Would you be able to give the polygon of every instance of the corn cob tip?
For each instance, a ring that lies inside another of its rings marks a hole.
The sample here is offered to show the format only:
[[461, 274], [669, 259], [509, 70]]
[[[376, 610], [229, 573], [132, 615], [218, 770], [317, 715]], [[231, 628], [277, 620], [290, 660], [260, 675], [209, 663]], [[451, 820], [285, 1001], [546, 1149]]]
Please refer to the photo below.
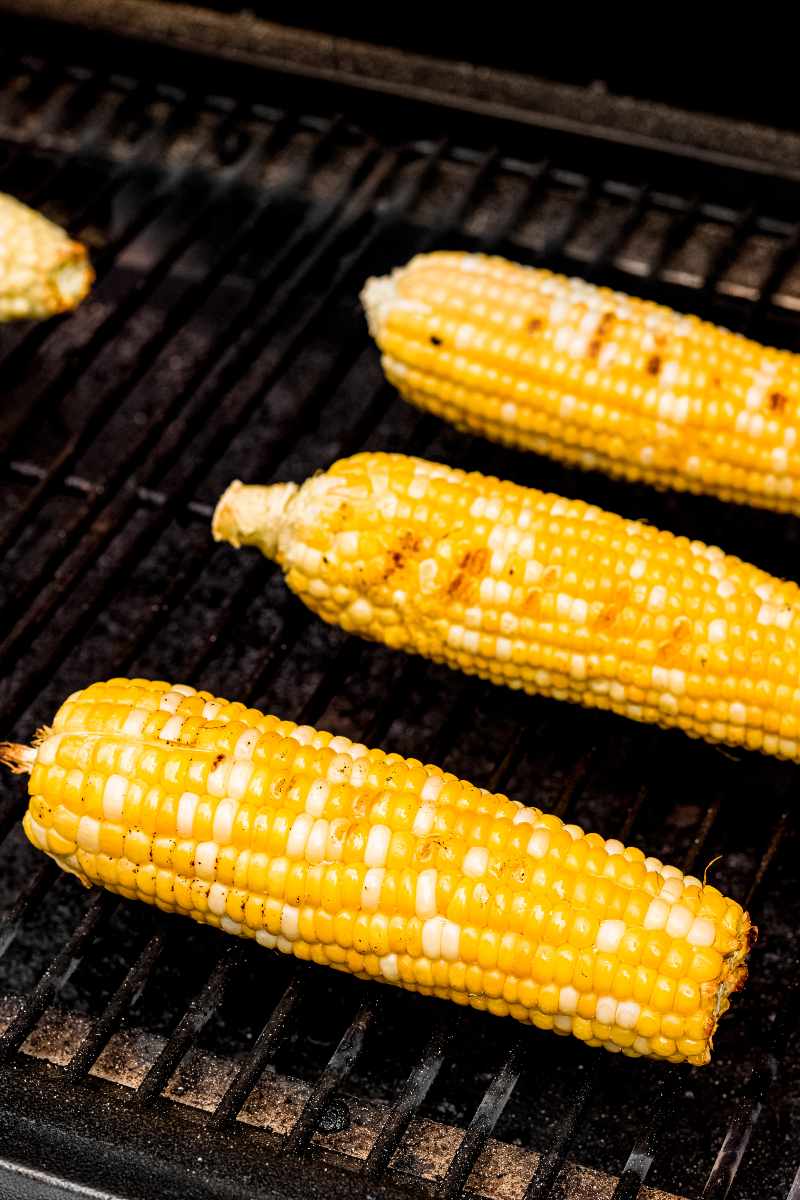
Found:
[[10, 196], [0, 193], [0, 321], [46, 318], [73, 309], [85, 298], [95, 278], [85, 246], [71, 239], [65, 231], [46, 218]]
[[0, 746], [0, 764], [7, 767], [15, 774], [30, 773], [36, 758], [36, 749], [22, 744], [2, 742]]
[[394, 301], [396, 289], [395, 274], [385, 276], [369, 278], [361, 291], [360, 298], [366, 317], [370, 334], [374, 340], [379, 340], [387, 312]]
[[242, 545], [257, 545], [267, 557], [274, 558], [277, 553], [279, 536], [286, 519], [288, 506], [299, 489], [296, 483], [286, 483], [271, 485], [246, 485], [235, 479], [229, 486], [218, 501], [212, 520], [212, 535], [216, 541], [227, 541], [237, 549]]
[[52, 287], [61, 304], [59, 311], [64, 312], [74, 309], [87, 295], [95, 279], [95, 273], [89, 261], [86, 249], [81, 243], [71, 242], [65, 251], [63, 260], [55, 266], [51, 274]]

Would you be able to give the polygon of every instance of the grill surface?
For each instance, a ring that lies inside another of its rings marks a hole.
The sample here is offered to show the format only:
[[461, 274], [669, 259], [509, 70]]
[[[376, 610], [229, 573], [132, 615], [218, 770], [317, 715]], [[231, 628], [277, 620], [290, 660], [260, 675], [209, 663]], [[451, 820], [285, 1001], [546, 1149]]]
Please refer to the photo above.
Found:
[[[426, 760], [699, 871], [719, 854], [713, 881], [748, 905], [762, 930], [748, 987], [721, 1026], [712, 1067], [694, 1071], [615, 1059], [493, 1018], [328, 974], [75, 885], [27, 845], [20, 833], [21, 787], [0, 782], [0, 1113], [0, 1155], [126, 1195], [459, 1194], [463, 1185], [490, 1197], [653, 1195], [650, 1188], [688, 1197], [797, 1197], [800, 1056], [793, 1052], [799, 964], [794, 768], [508, 692], [354, 641], [312, 619], [265, 560], [209, 544], [211, 504], [230, 479], [299, 479], [357, 448], [403, 449], [582, 498], [720, 545], [782, 575], [797, 576], [797, 522], [694, 498], [663, 496], [483, 445], [409, 409], [385, 386], [356, 301], [362, 280], [432, 246], [490, 249], [638, 292], [782, 345], [796, 345], [800, 304], [798, 185], [583, 137], [527, 130], [521, 138], [477, 121], [451, 141], [444, 120], [372, 99], [367, 113], [314, 116], [277, 80], [235, 101], [184, 87], [15, 56], [0, 57], [0, 184], [90, 243], [99, 278], [91, 299], [69, 320], [0, 331], [3, 460], [0, 718], [4, 736], [27, 738], [69, 692], [93, 679], [127, 673], [181, 680]], [[33, 1174], [16, 1194], [57, 1195]]]

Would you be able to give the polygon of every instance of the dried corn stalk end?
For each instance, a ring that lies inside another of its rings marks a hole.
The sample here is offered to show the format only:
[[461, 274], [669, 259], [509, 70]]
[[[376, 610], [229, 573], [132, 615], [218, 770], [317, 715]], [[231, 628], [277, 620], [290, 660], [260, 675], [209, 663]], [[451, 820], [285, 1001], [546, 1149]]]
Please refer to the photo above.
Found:
[[16, 774], [30, 773], [32, 766], [36, 759], [36, 751], [34, 747], [29, 747], [21, 744], [2, 742], [0, 746], [0, 763]]
[[256, 545], [269, 557], [274, 558], [277, 551], [278, 535], [285, 520], [289, 504], [299, 489], [296, 483], [285, 483], [273, 485], [244, 485], [238, 479], [230, 484], [216, 506], [212, 521], [212, 533], [215, 541], [226, 541], [238, 548], [243, 545]]

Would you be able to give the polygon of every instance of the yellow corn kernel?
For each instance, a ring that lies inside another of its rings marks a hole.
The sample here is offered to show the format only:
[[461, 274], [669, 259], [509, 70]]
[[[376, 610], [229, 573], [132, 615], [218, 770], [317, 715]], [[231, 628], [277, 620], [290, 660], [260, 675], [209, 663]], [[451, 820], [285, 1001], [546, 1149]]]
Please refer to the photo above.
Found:
[[[522, 1020], [614, 1050], [700, 1064], [708, 1060], [716, 1021], [743, 980], [751, 926], [741, 907], [674, 870], [573, 826], [415, 762], [366, 748], [171, 685], [118, 680], [76, 692], [35, 748], [2, 745], [0, 759], [37, 780], [23, 823], [29, 840], [79, 877], [299, 957]], [[70, 733], [69, 768], [60, 756], [65, 725]], [[183, 739], [183, 718], [191, 718], [191, 738]], [[152, 742], [142, 739], [149, 722], [155, 732]], [[644, 874], [658, 885], [643, 892]], [[399, 864], [388, 866], [393, 844]], [[80, 737], [94, 748], [82, 754]], [[195, 769], [205, 755], [206, 772]]]

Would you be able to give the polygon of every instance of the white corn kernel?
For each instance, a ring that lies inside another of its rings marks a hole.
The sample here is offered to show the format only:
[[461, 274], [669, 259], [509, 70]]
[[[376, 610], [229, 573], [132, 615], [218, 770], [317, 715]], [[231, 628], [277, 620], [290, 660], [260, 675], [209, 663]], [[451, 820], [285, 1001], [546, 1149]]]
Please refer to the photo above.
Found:
[[595, 941], [596, 948], [602, 952], [612, 953], [616, 952], [625, 933], [626, 927], [624, 921], [616, 919], [608, 919], [602, 921], [599, 926]]
[[487, 848], [483, 847], [471, 847], [464, 857], [462, 869], [464, 874], [471, 878], [480, 878], [484, 876], [488, 867], [489, 853]]
[[213, 881], [215, 877], [219, 847], [215, 841], [207, 841], [198, 843], [195, 850], [195, 872], [198, 878], [209, 881]]
[[189, 792], [184, 792], [179, 799], [176, 818], [176, 831], [181, 838], [191, 838], [193, 834], [194, 819], [199, 799], [197, 794]]
[[527, 854], [535, 858], [544, 858], [549, 850], [551, 837], [549, 829], [536, 829], [529, 840], [527, 847]]
[[441, 957], [448, 961], [454, 962], [459, 960], [460, 956], [460, 947], [461, 927], [457, 924], [446, 919], [442, 927], [441, 942]]
[[180, 735], [184, 722], [184, 718], [178, 715], [173, 715], [168, 719], [158, 735], [160, 740], [167, 741], [177, 741]]
[[141, 736], [148, 719], [151, 714], [148, 710], [140, 709], [132, 709], [128, 714], [126, 718], [121, 731], [123, 735], [136, 738]]
[[100, 822], [94, 818], [84, 814], [79, 820], [76, 837], [77, 844], [80, 849], [92, 853], [97, 853], [100, 849]]
[[415, 897], [415, 908], [416, 914], [421, 920], [432, 917], [437, 913], [436, 892], [438, 880], [438, 871], [434, 868], [428, 868], [418, 872]]
[[432, 806], [426, 805], [421, 805], [415, 816], [412, 827], [412, 833], [418, 837], [426, 837], [431, 831], [433, 827], [435, 816], [435, 810]]
[[315, 816], [320, 816], [324, 809], [325, 804], [329, 794], [330, 786], [325, 780], [315, 780], [311, 785], [308, 791], [305, 808], [306, 812]]
[[379, 958], [379, 968], [384, 978], [391, 982], [398, 982], [400, 978], [397, 955], [393, 953]]
[[299, 908], [289, 904], [284, 904], [282, 908], [280, 924], [281, 933], [289, 942], [293, 942], [299, 938]]
[[623, 1029], [634, 1029], [639, 1019], [641, 1009], [639, 1004], [632, 1000], [626, 1000], [618, 1003], [615, 1018], [616, 1024]]
[[217, 916], [221, 916], [225, 913], [228, 893], [228, 888], [224, 885], [218, 882], [214, 882], [209, 889], [208, 894], [208, 909]]
[[257, 729], [248, 729], [243, 732], [237, 740], [234, 750], [234, 758], [247, 760], [251, 760], [260, 735]]
[[306, 845], [306, 858], [309, 863], [320, 863], [324, 858], [329, 832], [329, 822], [322, 818], [314, 820]]
[[372, 826], [368, 835], [364, 856], [364, 862], [369, 867], [385, 867], [391, 836], [391, 829], [383, 824], [377, 824]]
[[126, 796], [129, 782], [123, 775], [113, 774], [108, 777], [103, 792], [102, 809], [104, 818], [111, 820], [120, 820], [123, 816]]
[[229, 845], [231, 841], [234, 821], [238, 811], [238, 806], [233, 800], [224, 799], [216, 806], [212, 828], [212, 838], [220, 845]]
[[650, 902], [643, 924], [644, 929], [649, 930], [660, 930], [665, 928], [670, 912], [670, 906], [664, 901], [659, 899], [655, 899]]
[[690, 927], [686, 936], [690, 945], [701, 947], [713, 946], [715, 939], [715, 929], [713, 921], [709, 918], [705, 917], [696, 917], [692, 922]]
[[611, 1026], [616, 1023], [616, 1014], [618, 1003], [614, 997], [610, 996], [602, 996], [598, 998], [596, 1008], [596, 1017], [597, 1021], [603, 1024]]
[[374, 867], [368, 869], [365, 875], [360, 898], [362, 909], [366, 911], [377, 911], [379, 906], [381, 889], [386, 869], [382, 867]]
[[423, 954], [429, 959], [434, 960], [441, 958], [441, 943], [444, 918], [437, 915], [426, 920], [422, 926], [421, 937]]
[[254, 770], [252, 762], [235, 761], [231, 764], [226, 785], [227, 796], [237, 801], [243, 797], [249, 785]]
[[286, 854], [289, 859], [299, 860], [305, 858], [306, 846], [313, 823], [313, 817], [306, 812], [302, 812], [295, 817], [288, 836], [286, 847]]
[[421, 800], [425, 802], [430, 802], [435, 801], [445, 784], [444, 778], [437, 775], [433, 775], [428, 777], [422, 788], [420, 795]]
[[691, 928], [693, 921], [693, 915], [690, 909], [681, 904], [675, 904], [672, 908], [666, 924], [666, 931], [669, 936], [675, 938], [684, 938]]
[[571, 986], [565, 986], [560, 989], [559, 998], [559, 1008], [561, 1012], [565, 1014], [574, 1015], [577, 1011], [577, 1006], [579, 998], [579, 994], [575, 988]]

